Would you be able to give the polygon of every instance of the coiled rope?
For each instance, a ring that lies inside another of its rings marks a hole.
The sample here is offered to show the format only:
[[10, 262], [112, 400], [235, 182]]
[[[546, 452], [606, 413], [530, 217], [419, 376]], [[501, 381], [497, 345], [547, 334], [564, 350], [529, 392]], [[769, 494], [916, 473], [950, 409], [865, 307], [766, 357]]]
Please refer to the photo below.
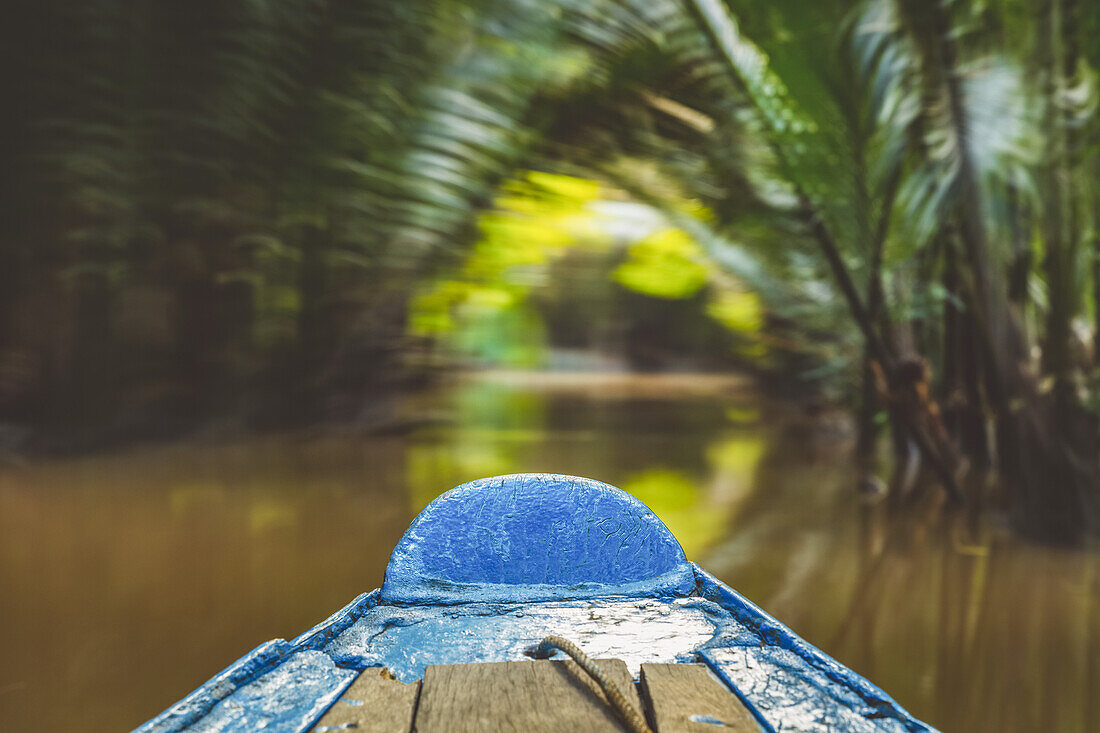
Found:
[[531, 656], [538, 658], [547, 658], [553, 655], [553, 650], [558, 649], [570, 657], [596, 682], [609, 702], [632, 733], [652, 733], [641, 714], [622, 693], [618, 688], [593, 661], [573, 643], [563, 637], [552, 635], [544, 638], [531, 652]]

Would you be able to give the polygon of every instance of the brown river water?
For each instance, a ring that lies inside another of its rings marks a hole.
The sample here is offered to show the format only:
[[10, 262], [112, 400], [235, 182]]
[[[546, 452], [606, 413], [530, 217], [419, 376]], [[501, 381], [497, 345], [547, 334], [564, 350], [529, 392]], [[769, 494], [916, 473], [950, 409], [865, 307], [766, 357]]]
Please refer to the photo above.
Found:
[[885, 689], [910, 711], [945, 731], [1094, 733], [1100, 730], [1100, 558], [1094, 553], [1049, 549], [1017, 541], [998, 523], [939, 518], [925, 506], [888, 517], [884, 506], [863, 504], [854, 492], [846, 432], [836, 420], [814, 423], [757, 403], [750, 391], [713, 378], [550, 378], [539, 380], [500, 378], [463, 381], [410, 401], [411, 412], [434, 417], [417, 428], [387, 435], [294, 434], [134, 448], [109, 455], [0, 467], [0, 731], [121, 731], [141, 724], [263, 640], [293, 637], [381, 581], [390, 550], [416, 512], [442, 491], [472, 478], [527, 470], [579, 474], [616, 484], [646, 501], [679, 537], [688, 555], [810, 640]]

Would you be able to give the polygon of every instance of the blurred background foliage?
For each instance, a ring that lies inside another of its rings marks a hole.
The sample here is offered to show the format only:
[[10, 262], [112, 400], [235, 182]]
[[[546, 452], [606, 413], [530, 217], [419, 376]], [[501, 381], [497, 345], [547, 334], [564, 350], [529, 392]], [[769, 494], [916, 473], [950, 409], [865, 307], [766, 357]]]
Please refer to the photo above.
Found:
[[[882, 429], [888, 426], [892, 495], [904, 498], [925, 469], [955, 504], [1002, 505], [1019, 529], [1049, 541], [1079, 543], [1099, 525], [1100, 232], [1098, 228], [1096, 79], [1100, 10], [1080, 0], [790, 0], [768, 3], [714, 0], [213, 0], [151, 4], [120, 0], [48, 0], [18, 8], [5, 23], [0, 214], [0, 400], [7, 443], [16, 448], [83, 449], [137, 437], [173, 437], [213, 424], [265, 428], [333, 421], [387, 423], [394, 397], [449, 371], [478, 367], [746, 372], [779, 396], [850, 405], [858, 415], [858, 456], [873, 486]], [[993, 500], [974, 476], [1000, 476]]]

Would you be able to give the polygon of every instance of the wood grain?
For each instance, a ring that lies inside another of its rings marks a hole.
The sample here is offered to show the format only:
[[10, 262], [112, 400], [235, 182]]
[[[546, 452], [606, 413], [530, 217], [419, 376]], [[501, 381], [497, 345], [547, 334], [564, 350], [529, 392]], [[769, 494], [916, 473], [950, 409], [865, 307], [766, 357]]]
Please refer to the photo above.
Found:
[[[622, 732], [625, 728], [597, 685], [572, 661], [526, 661], [457, 665], [433, 665], [426, 668], [414, 729], [419, 733], [505, 731], [528, 733], [558, 733], [569, 730]], [[619, 688], [627, 699], [641, 710], [641, 703], [626, 664], [620, 660], [597, 660], [596, 663]]]
[[351, 729], [359, 733], [410, 733], [413, 717], [421, 682], [406, 684], [393, 679], [384, 667], [372, 667], [364, 670], [360, 675], [312, 729], [314, 733]]
[[650, 721], [656, 728], [656, 733], [716, 733], [720, 731], [735, 731], [739, 733], [760, 733], [761, 729], [753, 716], [730, 690], [701, 664], [641, 664], [641, 684], [651, 712]]

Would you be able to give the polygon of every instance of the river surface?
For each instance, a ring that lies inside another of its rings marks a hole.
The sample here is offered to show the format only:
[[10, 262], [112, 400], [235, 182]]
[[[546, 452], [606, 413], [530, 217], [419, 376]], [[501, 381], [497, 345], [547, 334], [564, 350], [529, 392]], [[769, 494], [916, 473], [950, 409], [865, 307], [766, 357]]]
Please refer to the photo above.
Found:
[[712, 378], [557, 377], [533, 380], [504, 376], [464, 381], [409, 400], [409, 414], [432, 419], [387, 435], [304, 433], [244, 439], [209, 439], [0, 469], [0, 730], [121, 731], [150, 718], [261, 641], [295, 636], [363, 592], [380, 585], [390, 550], [419, 509], [444, 490], [474, 477], [539, 470], [584, 475], [620, 486], [647, 502], [679, 537], [688, 555], [832, 655], [882, 686], [910, 711], [945, 731], [1093, 733], [1100, 729], [1100, 563], [1095, 555], [1023, 544], [994, 523], [941, 518], [924, 503], [898, 513], [860, 502], [846, 455], [850, 442], [841, 422], [761, 406], [747, 387]]

